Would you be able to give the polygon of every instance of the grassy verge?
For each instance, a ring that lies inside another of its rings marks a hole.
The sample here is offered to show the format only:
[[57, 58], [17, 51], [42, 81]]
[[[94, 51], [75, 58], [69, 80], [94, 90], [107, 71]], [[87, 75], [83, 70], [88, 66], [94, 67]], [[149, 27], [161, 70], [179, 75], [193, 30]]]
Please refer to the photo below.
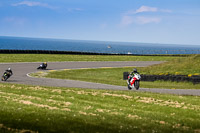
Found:
[[167, 61], [179, 58], [185, 58], [183, 57], [164, 56], [120, 56], [102, 55], [68, 55], [50, 54], [0, 54], [0, 62], [52, 62], [57, 61], [55, 62], [64, 61]]
[[200, 118], [199, 114], [200, 108], [199, 97], [167, 95], [162, 94], [144, 93], [128, 91], [95, 90], [86, 89], [66, 88], [45, 87], [8, 84], [0, 84], [0, 106], [1, 104], [0, 113], [0, 132], [18, 132], [27, 131], [50, 132], [125, 132], [200, 132]]
[[[49, 73], [45, 75], [45, 77], [56, 78], [67, 79], [78, 80], [101, 83], [117, 85], [126, 86], [126, 82], [123, 79], [123, 72], [129, 71], [128, 72], [132, 71], [132, 67], [128, 67], [126, 68], [111, 68], [91, 69], [70, 70], [61, 71], [57, 71], [49, 72]], [[200, 55], [195, 55], [190, 57], [184, 58], [180, 58], [161, 64], [151, 66], [147, 67], [138, 68], [138, 71], [142, 74], [167, 74], [165, 73], [172, 74], [192, 75], [196, 75], [200, 73]], [[193, 84], [189, 82], [182, 83], [182, 82], [176, 83], [178, 82], [170, 82], [159, 81], [155, 82], [141, 82], [141, 87], [148, 88], [160, 88], [181, 89], [200, 89], [200, 84], [193, 85]]]
[[156, 65], [144, 68], [141, 69], [142, 73], [147, 74], [164, 74], [166, 73], [180, 75], [178, 74], [184, 75], [188, 75], [192, 74], [193, 75], [200, 75], [200, 55], [195, 55], [185, 58], [178, 58], [174, 60], [161, 64]]
[[[129, 71], [129, 72], [133, 69], [129, 67], [125, 67], [127, 68], [107, 68], [91, 69], [87, 69], [71, 70], [57, 71], [47, 72], [49, 73], [42, 72], [36, 73], [31, 76], [37, 76], [41, 77], [42, 76], [50, 78], [70, 79], [74, 80], [78, 80], [91, 82], [107, 84], [124, 86], [128, 86], [127, 85], [125, 80], [123, 80], [123, 72]], [[141, 83], [141, 87], [146, 88], [159, 88], [178, 89], [200, 89], [200, 84], [196, 84], [194, 85], [190, 82], [178, 82], [162, 81], [150, 82], [146, 82], [142, 81]], [[138, 68], [140, 72], [141, 70], [145, 68]]]

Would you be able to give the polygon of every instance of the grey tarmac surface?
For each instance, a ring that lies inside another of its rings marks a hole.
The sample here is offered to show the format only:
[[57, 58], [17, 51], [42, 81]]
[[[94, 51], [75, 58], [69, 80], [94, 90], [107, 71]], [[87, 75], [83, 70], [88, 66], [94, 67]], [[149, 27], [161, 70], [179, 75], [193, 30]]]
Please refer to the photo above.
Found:
[[[106, 84], [94, 83], [81, 81], [67, 80], [60, 79], [42, 78], [37, 78], [28, 76], [28, 73], [30, 73], [38, 71], [36, 68], [38, 67], [40, 63], [36, 62], [38, 63], [0, 63], [0, 71], [3, 75], [3, 73], [9, 66], [13, 71], [14, 75], [5, 82], [10, 83], [15, 83], [20, 84], [35, 85], [46, 86], [65, 87], [84, 88], [97, 89], [101, 89], [120, 90], [124, 90], [128, 91], [127, 87], [123, 86], [108, 85]], [[121, 61], [117, 62], [49, 62], [48, 65], [48, 70], [70, 69], [91, 68], [112, 67], [123, 67], [127, 66], [138, 67], [145, 67], [151, 65], [162, 63], [163, 62], [157, 61], [122, 61], [124, 62]], [[172, 94], [181, 95], [189, 95], [200, 96], [200, 90], [188, 89], [156, 89], [141, 88], [137, 91], [147, 92], [160, 93]], [[133, 92], [137, 90], [132, 90]]]

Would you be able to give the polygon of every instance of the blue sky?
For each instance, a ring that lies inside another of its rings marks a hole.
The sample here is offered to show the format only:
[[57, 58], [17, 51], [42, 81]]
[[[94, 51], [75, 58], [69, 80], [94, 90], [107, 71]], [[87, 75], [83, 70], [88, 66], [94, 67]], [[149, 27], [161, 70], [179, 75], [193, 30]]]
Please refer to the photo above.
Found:
[[126, 42], [137, 42], [154, 43], [200, 45], [200, 0], [0, 0], [0, 36], [11, 36], [28, 37], [51, 38], [65, 39], [86, 40], [115, 41]]

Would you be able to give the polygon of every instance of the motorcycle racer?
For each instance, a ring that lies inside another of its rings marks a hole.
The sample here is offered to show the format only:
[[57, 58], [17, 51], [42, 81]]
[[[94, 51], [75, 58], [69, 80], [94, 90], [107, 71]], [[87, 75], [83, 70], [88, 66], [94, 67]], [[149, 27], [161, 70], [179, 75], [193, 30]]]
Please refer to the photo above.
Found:
[[45, 68], [47, 67], [47, 62], [43, 62], [45, 63], [42, 63], [42, 67]]
[[[133, 81], [132, 78], [133, 77], [134, 77], [135, 74], [139, 74], [139, 73], [135, 67], [131, 73], [130, 72], [131, 78], [130, 76], [129, 81], [130, 85], [132, 86], [135, 81], [134, 78]], [[132, 82], [130, 82], [131, 80], [132, 80]]]
[[47, 62], [45, 62], [41, 64], [40, 65], [37, 69], [46, 69], [47, 67]]
[[11, 69], [12, 68], [8, 68], [7, 71], [6, 69], [3, 75], [1, 80], [4, 81], [6, 81], [12, 74], [13, 76], [13, 73]]
[[135, 67], [132, 72], [129, 74], [133, 75], [137, 73], [139, 74], [139, 73]]
[[9, 69], [5, 70], [4, 75], [5, 73], [9, 75], [9, 77], [14, 74], [13, 73], [11, 69], [12, 68], [7, 68]]

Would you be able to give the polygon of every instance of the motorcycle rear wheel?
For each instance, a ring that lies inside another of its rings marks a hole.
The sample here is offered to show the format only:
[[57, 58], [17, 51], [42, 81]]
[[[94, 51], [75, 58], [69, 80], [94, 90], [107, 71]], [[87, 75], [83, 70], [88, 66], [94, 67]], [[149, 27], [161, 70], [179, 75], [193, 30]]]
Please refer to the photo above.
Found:
[[1, 77], [3, 78], [0, 80], [5, 81], [8, 79], [6, 77]]
[[130, 90], [133, 89], [129, 86], [131, 85], [128, 85], [128, 89]]

